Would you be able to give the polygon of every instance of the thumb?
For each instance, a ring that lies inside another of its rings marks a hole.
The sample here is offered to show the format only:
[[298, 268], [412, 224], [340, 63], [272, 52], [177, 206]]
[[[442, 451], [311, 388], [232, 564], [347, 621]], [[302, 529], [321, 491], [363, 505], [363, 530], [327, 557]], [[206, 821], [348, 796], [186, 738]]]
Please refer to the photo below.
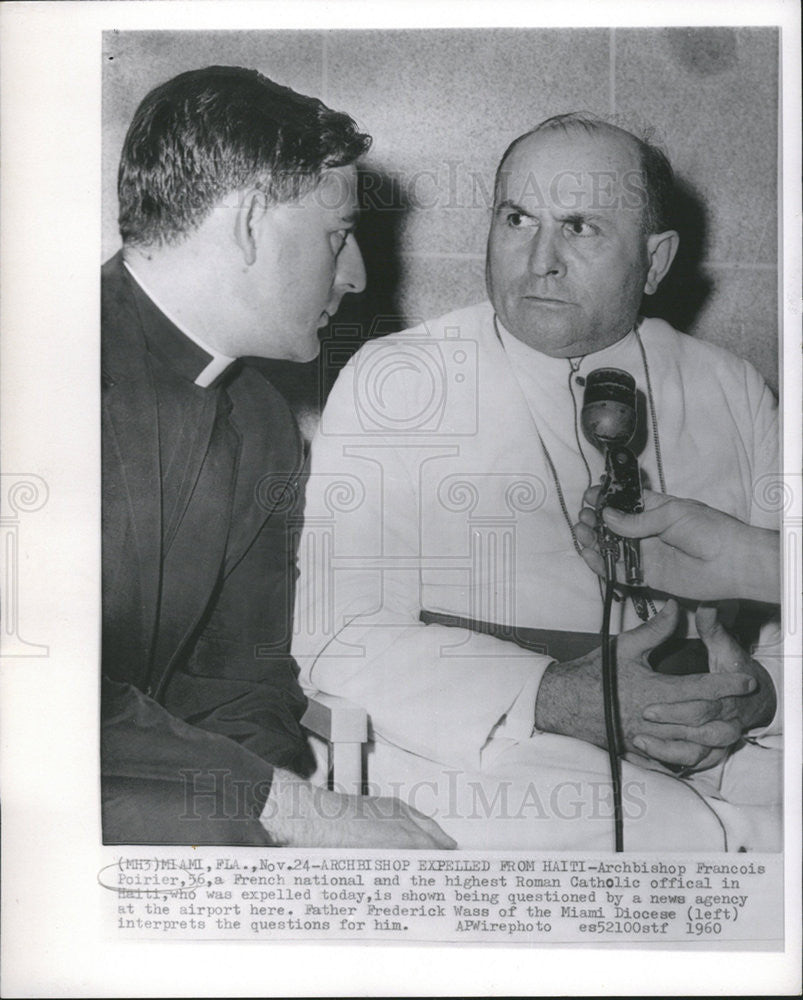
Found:
[[618, 647], [620, 654], [630, 659], [637, 659], [650, 651], [671, 637], [677, 628], [679, 613], [678, 603], [672, 600], [667, 600], [666, 604], [658, 614], [644, 623], [620, 635], [618, 641]]
[[745, 653], [733, 637], [728, 633], [719, 620], [717, 608], [712, 604], [699, 604], [695, 614], [695, 622], [699, 637], [705, 644], [708, 654], [709, 669], [711, 673], [738, 672], [744, 660]]
[[707, 644], [709, 639], [713, 641], [715, 635], [722, 627], [718, 619], [717, 607], [713, 604], [700, 603], [697, 608], [695, 614], [695, 624], [700, 638]]
[[672, 523], [671, 510], [669, 506], [669, 498], [646, 489], [643, 496], [645, 510], [638, 514], [626, 514], [609, 507], [605, 508], [603, 516], [606, 523], [615, 533], [625, 537], [642, 538], [658, 535]]

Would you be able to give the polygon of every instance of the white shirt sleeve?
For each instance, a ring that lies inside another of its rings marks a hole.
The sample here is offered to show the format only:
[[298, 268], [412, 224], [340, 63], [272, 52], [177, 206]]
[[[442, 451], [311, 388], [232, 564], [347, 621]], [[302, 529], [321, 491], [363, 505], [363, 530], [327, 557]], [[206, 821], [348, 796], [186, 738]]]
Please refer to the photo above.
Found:
[[340, 377], [327, 402], [325, 418], [313, 442], [300, 549], [293, 650], [305, 687], [349, 698], [368, 710], [374, 734], [407, 750], [447, 764], [477, 767], [482, 749], [500, 719], [526, 739], [533, 730], [535, 696], [540, 678], [550, 659], [491, 636], [419, 621], [421, 607], [421, 547], [417, 485], [410, 475], [409, 449], [390, 437], [362, 434], [355, 408], [353, 369], [349, 364]]

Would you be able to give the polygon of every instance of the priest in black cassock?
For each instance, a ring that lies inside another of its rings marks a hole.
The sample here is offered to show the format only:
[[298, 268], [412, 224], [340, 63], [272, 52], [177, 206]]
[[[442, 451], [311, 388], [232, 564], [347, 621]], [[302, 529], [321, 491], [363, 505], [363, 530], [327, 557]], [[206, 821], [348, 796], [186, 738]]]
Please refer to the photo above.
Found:
[[371, 142], [349, 117], [243, 68], [213, 67], [182, 74], [152, 91], [138, 108], [126, 137], [118, 177], [122, 249], [102, 270], [103, 490], [102, 782], [103, 830], [105, 843], [446, 847], [452, 844], [429, 819], [393, 800], [367, 801], [311, 788], [302, 778], [310, 768], [309, 749], [299, 723], [305, 704], [290, 646], [302, 448], [295, 422], [281, 395], [243, 357], [310, 361], [319, 351], [318, 331], [334, 315], [344, 294], [363, 290], [366, 271], [353, 233], [358, 211], [356, 160]]

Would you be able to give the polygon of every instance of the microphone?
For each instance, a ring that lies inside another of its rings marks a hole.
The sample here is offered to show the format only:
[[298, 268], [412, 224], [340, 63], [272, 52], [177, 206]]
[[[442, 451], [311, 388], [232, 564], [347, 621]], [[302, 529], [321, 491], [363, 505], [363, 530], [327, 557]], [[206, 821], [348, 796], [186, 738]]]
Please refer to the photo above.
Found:
[[612, 368], [601, 368], [590, 372], [586, 379], [581, 418], [583, 429], [590, 442], [603, 451], [610, 445], [627, 445], [635, 433], [637, 419], [635, 379], [628, 372]]
[[[587, 375], [581, 415], [581, 424], [586, 437], [605, 456], [606, 468], [596, 509], [601, 551], [606, 562], [609, 579], [615, 580], [615, 568], [621, 545], [624, 557], [626, 582], [631, 587], [643, 587], [639, 541], [635, 539], [623, 539], [613, 533], [603, 521], [602, 512], [607, 505], [625, 513], [640, 513], [643, 509], [640, 474], [637, 459], [628, 445], [635, 432], [637, 423], [636, 386], [633, 376], [623, 370], [612, 368], [600, 368]], [[641, 617], [640, 601], [634, 601]]]

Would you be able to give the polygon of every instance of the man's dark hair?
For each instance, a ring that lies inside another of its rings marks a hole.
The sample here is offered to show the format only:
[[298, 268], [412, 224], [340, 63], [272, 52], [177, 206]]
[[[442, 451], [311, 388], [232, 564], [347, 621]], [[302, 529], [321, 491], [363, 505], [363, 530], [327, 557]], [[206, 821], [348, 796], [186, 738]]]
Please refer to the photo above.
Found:
[[499, 190], [502, 167], [508, 156], [519, 143], [534, 135], [547, 131], [561, 129], [567, 132], [572, 129], [582, 129], [590, 133], [606, 130], [620, 132], [628, 136], [636, 143], [639, 153], [645, 200], [642, 216], [642, 223], [645, 234], [664, 232], [672, 227], [672, 216], [674, 185], [674, 173], [666, 154], [656, 145], [651, 142], [649, 135], [639, 136], [613, 123], [590, 113], [580, 112], [571, 112], [548, 118], [513, 141], [502, 156], [496, 175], [496, 190]]
[[274, 83], [254, 69], [214, 66], [181, 74], [151, 91], [137, 108], [125, 139], [118, 173], [119, 227], [123, 243], [142, 245], [176, 244], [202, 223], [215, 205], [230, 192], [250, 185], [263, 190], [272, 203], [294, 201], [315, 187], [325, 169], [352, 163], [369, 148], [371, 141], [348, 115], [330, 110], [320, 101]]

